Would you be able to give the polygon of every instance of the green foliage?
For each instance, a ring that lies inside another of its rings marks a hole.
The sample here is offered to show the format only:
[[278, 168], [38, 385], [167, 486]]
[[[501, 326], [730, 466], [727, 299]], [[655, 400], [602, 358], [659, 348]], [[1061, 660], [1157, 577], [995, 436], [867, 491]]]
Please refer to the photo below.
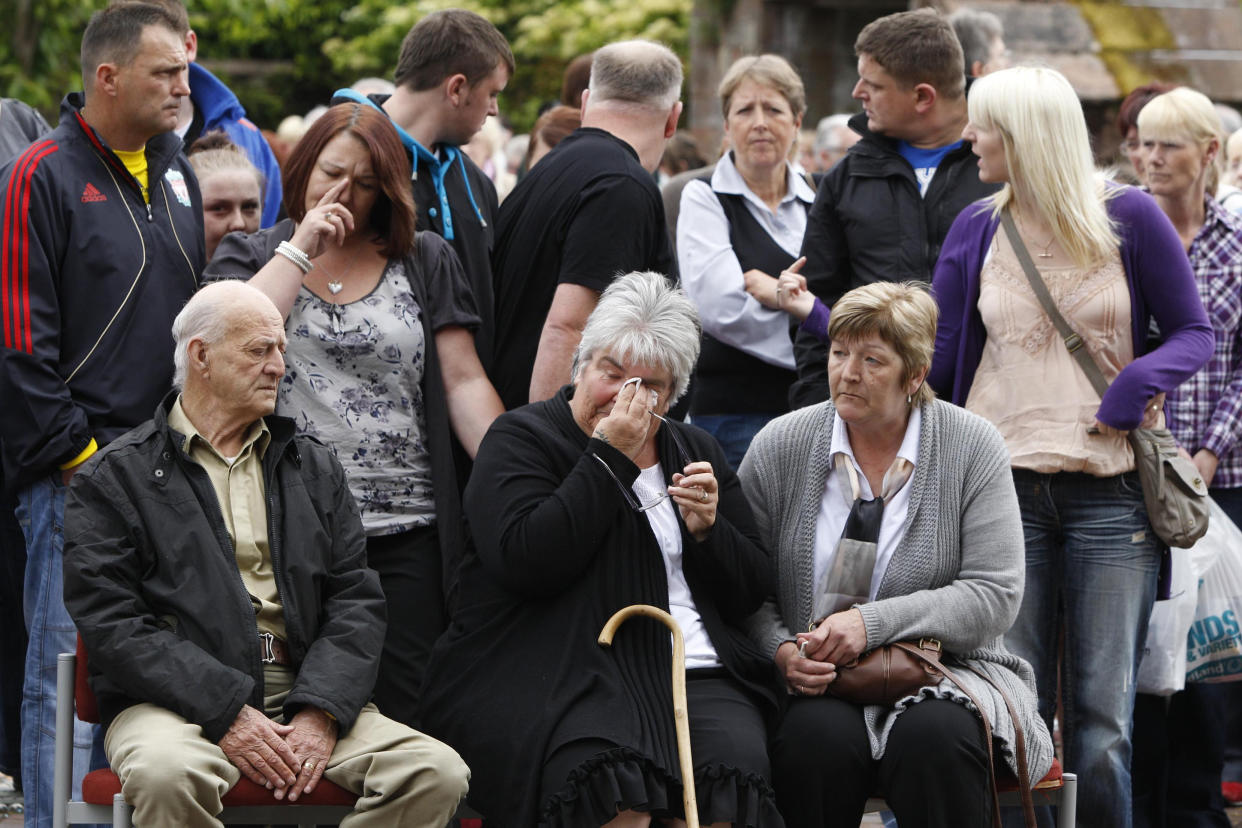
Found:
[[[414, 23], [433, 10], [457, 6], [470, 8], [494, 22], [512, 44], [518, 67], [501, 99], [501, 108], [521, 130], [530, 127], [541, 103], [558, 98], [564, 66], [570, 59], [618, 38], [644, 37], [663, 41], [684, 57], [688, 54], [688, 23], [692, 0], [420, 0], [406, 3], [389, 0], [189, 0], [191, 23], [199, 36], [200, 58], [236, 91], [254, 121], [271, 129], [287, 114], [302, 113], [327, 100], [334, 90], [368, 74], [391, 78], [403, 36]], [[9, 0], [17, 5], [18, 24], [0, 40], [0, 93], [25, 100], [52, 116], [62, 95], [81, 87], [77, 56], [81, 33], [91, 12], [105, 0]]]
[[349, 0], [189, 0], [191, 23], [199, 38], [199, 60], [210, 66], [213, 61], [246, 60], [266, 61], [257, 71], [235, 72], [213, 70], [228, 84], [243, 102], [251, 119], [263, 127], [274, 129], [285, 115], [304, 113], [316, 105], [327, 103], [333, 90], [354, 80], [339, 75], [321, 45], [340, 30], [345, 14], [355, 4]]
[[12, 0], [11, 10], [4, 15], [12, 14], [0, 37], [0, 95], [18, 98], [40, 109], [55, 125], [59, 101], [67, 92], [81, 88], [78, 54], [81, 34], [94, 6], [81, 0]]
[[664, 42], [685, 58], [688, 52], [688, 22], [692, 0], [456, 0], [423, 0], [397, 5], [388, 0], [362, 0], [344, 15], [344, 31], [325, 43], [325, 50], [341, 76], [377, 75], [391, 77], [402, 39], [410, 27], [428, 13], [442, 8], [465, 7], [491, 20], [511, 42], [518, 68], [501, 98], [501, 108], [520, 131], [530, 128], [541, 104], [559, 97], [564, 66], [574, 57], [617, 39], [644, 37]]

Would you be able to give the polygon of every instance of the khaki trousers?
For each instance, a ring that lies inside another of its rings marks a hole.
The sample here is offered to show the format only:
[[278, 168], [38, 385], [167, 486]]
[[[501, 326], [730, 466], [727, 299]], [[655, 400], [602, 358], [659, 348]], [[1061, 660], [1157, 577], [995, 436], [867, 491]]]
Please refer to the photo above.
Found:
[[[422, 826], [443, 828], [468, 790], [469, 769], [451, 747], [383, 716], [373, 704], [364, 706], [351, 730], [337, 741], [323, 777], [359, 796], [354, 812], [340, 824], [349, 828], [391, 828], [395, 826]], [[125, 799], [135, 808], [134, 823], [138, 828], [162, 828], [184, 826], [219, 828], [223, 824], [215, 817], [222, 809], [221, 797], [240, 779], [240, 773], [217, 745], [204, 738], [200, 727], [161, 707], [146, 703], [127, 708], [113, 722], [105, 735], [105, 747], [111, 766], [120, 778]], [[281, 721], [280, 707], [292, 684], [292, 671], [270, 666], [265, 672], [265, 712], [274, 720]]]

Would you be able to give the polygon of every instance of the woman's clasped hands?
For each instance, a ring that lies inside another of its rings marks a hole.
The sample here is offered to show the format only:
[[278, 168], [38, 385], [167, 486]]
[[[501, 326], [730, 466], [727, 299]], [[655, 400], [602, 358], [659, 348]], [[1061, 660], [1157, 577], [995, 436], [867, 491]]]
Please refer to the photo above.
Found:
[[824, 694], [831, 683], [836, 679], [838, 665], [850, 665], [865, 651], [867, 645], [866, 630], [862, 615], [856, 608], [832, 614], [808, 632], [798, 633], [796, 640], [783, 643], [777, 651], [776, 660], [790, 692], [796, 695], [816, 696]]

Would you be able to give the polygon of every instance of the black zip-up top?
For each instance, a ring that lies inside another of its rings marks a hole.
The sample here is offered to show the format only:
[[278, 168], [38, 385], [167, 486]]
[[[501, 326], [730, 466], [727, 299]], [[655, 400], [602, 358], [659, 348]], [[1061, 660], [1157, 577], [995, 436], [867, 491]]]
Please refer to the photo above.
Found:
[[201, 195], [177, 135], [165, 132], [147, 143], [149, 205], [145, 203], [137, 180], [80, 114], [83, 98], [78, 92], [64, 98], [59, 126], [0, 170], [4, 220], [0, 240], [0, 399], [5, 400], [0, 426], [6, 485], [14, 489], [80, 455], [93, 438], [100, 446], [146, 420], [171, 385], [173, 345], [170, 330], [173, 318], [197, 288], [205, 260]]
[[[201, 726], [208, 740], [219, 741], [245, 703], [263, 710], [264, 683], [255, 614], [207, 471], [183, 452], [184, 436], [169, 427], [166, 416], [176, 395], [171, 393], [150, 421], [114, 441], [85, 464], [72, 480], [65, 508], [65, 603], [90, 653], [91, 678], [105, 725], [124, 709], [142, 701], [157, 704]], [[294, 421], [273, 415], [265, 418], [272, 437], [263, 458], [269, 545], [296, 680], [284, 706], [288, 715], [309, 704], [331, 713], [345, 734], [372, 693], [385, 631], [385, 602], [376, 573], [366, 567], [365, 535], [341, 466], [329, 449], [308, 436], [294, 436]]]
[[[956, 217], [967, 205], [996, 191], [999, 185], [979, 182], [977, 159], [966, 142], [943, 156], [925, 194], [921, 196], [914, 170], [898, 150], [897, 140], [867, 130], [865, 113], [851, 118], [849, 126], [862, 137], [824, 177], [809, 215], [801, 252], [808, 258], [802, 271], [812, 292], [830, 307], [848, 290], [878, 281], [930, 280], [944, 239]], [[824, 401], [828, 396], [826, 345], [800, 330], [794, 341], [798, 378], [790, 390], [790, 401], [794, 408]]]

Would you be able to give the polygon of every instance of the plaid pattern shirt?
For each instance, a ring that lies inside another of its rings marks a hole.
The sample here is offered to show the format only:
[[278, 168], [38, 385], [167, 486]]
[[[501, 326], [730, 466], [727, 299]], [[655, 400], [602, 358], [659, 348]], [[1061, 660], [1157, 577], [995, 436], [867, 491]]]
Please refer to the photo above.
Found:
[[1223, 488], [1242, 488], [1242, 449], [1237, 445], [1242, 432], [1242, 218], [1224, 209], [1209, 196], [1206, 200], [1205, 222], [1190, 246], [1189, 257], [1201, 297], [1215, 333], [1215, 349], [1208, 363], [1189, 380], [1168, 394], [1165, 410], [1169, 428], [1178, 441], [1192, 454], [1205, 447], [1217, 455], [1220, 461], [1211, 486]]

